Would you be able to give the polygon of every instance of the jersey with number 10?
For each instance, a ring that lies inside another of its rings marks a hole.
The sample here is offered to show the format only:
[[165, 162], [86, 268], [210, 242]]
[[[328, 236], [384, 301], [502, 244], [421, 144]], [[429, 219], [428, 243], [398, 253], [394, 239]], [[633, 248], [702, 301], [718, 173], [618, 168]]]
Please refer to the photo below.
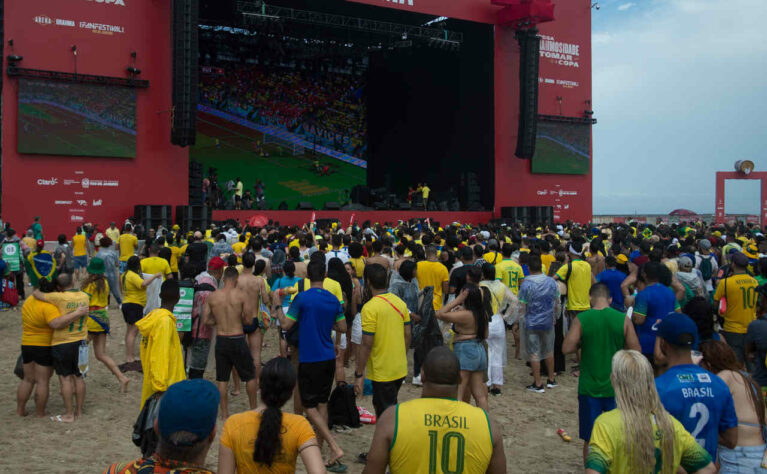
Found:
[[389, 464], [392, 474], [409, 474], [413, 473], [434, 474], [486, 473], [493, 451], [493, 440], [488, 418], [484, 410], [459, 401], [437, 398], [421, 398], [399, 404], [396, 408], [394, 437], [390, 449]]
[[715, 459], [719, 433], [737, 426], [738, 422], [731, 393], [726, 383], [716, 375], [696, 365], [676, 365], [656, 379], [656, 387], [661, 401], [667, 411], [678, 420], [700, 445]]

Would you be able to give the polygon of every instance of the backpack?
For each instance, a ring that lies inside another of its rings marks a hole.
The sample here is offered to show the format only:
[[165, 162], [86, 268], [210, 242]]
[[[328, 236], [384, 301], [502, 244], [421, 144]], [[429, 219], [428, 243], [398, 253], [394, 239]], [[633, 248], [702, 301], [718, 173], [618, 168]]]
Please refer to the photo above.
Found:
[[713, 256], [710, 255], [706, 256], [701, 256], [701, 261], [699, 267], [701, 273], [704, 281], [707, 281], [711, 279], [713, 272], [713, 266], [711, 262]]
[[356, 397], [353, 386], [341, 382], [333, 391], [330, 396], [328, 404], [328, 426], [331, 428], [336, 425], [342, 425], [356, 428], [361, 426], [359, 412], [356, 406]]
[[[299, 321], [295, 321], [295, 322], [285, 333], [285, 340], [288, 345], [298, 348], [299, 332], [298, 328], [299, 326]], [[298, 283], [298, 293], [304, 292], [305, 281], [306, 280], [302, 279]]]
[[17, 306], [19, 302], [19, 295], [17, 289], [11, 280], [6, 278], [2, 280], [2, 293], [0, 296], [0, 301], [5, 304], [11, 307]]

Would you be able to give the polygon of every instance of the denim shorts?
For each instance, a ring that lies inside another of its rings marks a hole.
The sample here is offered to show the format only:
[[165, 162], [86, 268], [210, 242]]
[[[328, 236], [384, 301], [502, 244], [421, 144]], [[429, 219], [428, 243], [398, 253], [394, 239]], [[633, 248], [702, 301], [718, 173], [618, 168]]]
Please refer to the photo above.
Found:
[[730, 449], [723, 446], [718, 446], [718, 455], [721, 466], [720, 473], [729, 474], [754, 473], [767, 473], [767, 469], [762, 468], [761, 464], [765, 451], [765, 444], [757, 446], [738, 446], [734, 449]]
[[487, 353], [482, 343], [476, 340], [466, 340], [453, 343], [453, 350], [460, 363], [460, 370], [473, 372], [482, 371], [486, 371], [488, 366]]

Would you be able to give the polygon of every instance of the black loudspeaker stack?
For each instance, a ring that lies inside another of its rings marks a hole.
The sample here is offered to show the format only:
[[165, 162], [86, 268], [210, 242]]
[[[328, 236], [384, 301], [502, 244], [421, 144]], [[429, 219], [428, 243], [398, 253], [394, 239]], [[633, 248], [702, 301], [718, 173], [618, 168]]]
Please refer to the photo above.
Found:
[[314, 210], [314, 205], [310, 202], [299, 202], [297, 205], [296, 209], [299, 210]]
[[537, 132], [538, 96], [540, 38], [536, 28], [525, 30], [518, 30], [515, 35], [520, 47], [520, 101], [518, 135], [515, 155], [519, 158], [526, 159], [531, 159], [535, 152], [535, 144]]
[[173, 49], [172, 118], [171, 143], [183, 147], [195, 144], [198, 85], [198, 29], [199, 7], [198, 0], [173, 0], [173, 24], [172, 29]]
[[501, 207], [501, 219], [507, 219], [513, 222], [517, 222], [526, 226], [541, 224], [553, 224], [553, 206], [527, 206], [523, 207]]
[[340, 210], [340, 204], [337, 202], [329, 201], [324, 203], [324, 210]]
[[161, 226], [167, 229], [171, 229], [173, 220], [172, 211], [172, 206], [168, 205], [136, 205], [134, 208], [134, 215], [137, 224], [143, 225], [145, 232], [151, 229], [156, 229]]
[[208, 208], [205, 206], [189, 205], [191, 206], [176, 206], [176, 222], [180, 227], [182, 231], [192, 231], [199, 230], [203, 231], [209, 227], [210, 217]]
[[189, 164], [189, 179], [188, 183], [189, 191], [189, 206], [200, 206], [204, 205], [202, 191], [203, 167], [202, 163], [195, 161], [191, 161]]

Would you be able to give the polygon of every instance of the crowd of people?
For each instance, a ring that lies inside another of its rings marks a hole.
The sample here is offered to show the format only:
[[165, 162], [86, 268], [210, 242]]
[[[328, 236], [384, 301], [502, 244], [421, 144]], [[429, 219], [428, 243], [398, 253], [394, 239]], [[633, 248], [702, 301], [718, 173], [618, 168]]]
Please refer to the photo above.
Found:
[[[349, 457], [330, 430], [329, 402], [334, 391], [352, 390], [357, 397], [369, 391], [377, 420], [375, 434], [367, 452], [351, 455], [372, 473], [453, 472], [507, 472], [502, 427], [487, 413], [512, 392], [503, 376], [511, 341], [516, 359], [526, 358], [533, 379], [526, 389], [541, 396], [558, 388], [557, 377], [568, 372], [578, 377], [578, 422], [586, 473], [703, 472], [763, 472], [767, 437], [764, 398], [767, 382], [767, 238], [757, 226], [739, 226], [606, 224], [592, 227], [573, 224], [529, 226], [497, 224], [471, 225], [418, 222], [308, 225], [251, 227], [234, 223], [191, 232], [177, 228], [146, 230], [128, 223], [114, 236], [115, 226], [99, 239], [99, 251], [90, 253], [84, 229], [58, 243], [74, 250], [54, 253], [54, 271], [35, 280], [35, 289], [22, 305], [22, 378], [17, 395], [20, 416], [34, 391], [35, 415], [44, 416], [50, 376], [58, 374], [66, 412], [51, 419], [70, 423], [81, 417], [90, 338], [98, 360], [111, 370], [123, 391], [129, 382], [126, 372], [143, 371], [142, 411], [133, 434], [143, 456], [133, 462], [110, 466], [106, 472], [134, 473], [151, 466], [199, 473], [216, 434], [215, 417], [222, 417], [218, 472], [293, 472], [300, 455], [307, 472], [346, 472]], [[124, 363], [117, 365], [105, 352], [109, 299], [119, 304], [127, 326]], [[4, 258], [29, 251], [7, 225], [1, 244]], [[270, 330], [279, 335], [280, 357], [262, 364], [262, 345]], [[229, 415], [228, 393], [239, 393], [244, 383], [251, 411]], [[399, 390], [406, 381], [422, 388], [422, 398], [399, 403]], [[215, 385], [204, 380], [212, 345], [215, 359]], [[42, 241], [42, 228], [31, 227], [32, 237]], [[292, 395], [294, 414], [282, 413]], [[179, 304], [182, 292], [191, 300], [190, 308]], [[135, 358], [135, 340], [141, 335], [140, 356]], [[413, 372], [408, 369], [409, 349], [413, 350]]]
[[256, 123], [278, 127], [301, 136], [311, 143], [358, 157], [365, 156], [367, 131], [363, 76], [316, 69], [308, 70], [284, 67], [268, 67], [250, 64], [224, 67], [225, 74], [200, 74], [200, 102], [218, 109], [247, 119]]

